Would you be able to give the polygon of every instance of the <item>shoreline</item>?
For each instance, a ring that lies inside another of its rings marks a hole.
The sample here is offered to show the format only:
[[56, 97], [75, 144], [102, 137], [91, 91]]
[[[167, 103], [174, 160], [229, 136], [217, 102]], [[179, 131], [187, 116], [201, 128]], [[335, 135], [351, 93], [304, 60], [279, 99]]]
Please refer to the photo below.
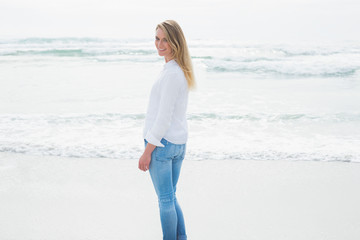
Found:
[[[352, 162], [295, 161], [223, 160], [193, 161], [185, 159], [178, 186], [177, 197], [183, 209], [189, 239], [253, 239], [296, 240], [341, 239], [354, 240], [360, 238], [360, 208], [358, 204], [360, 200], [360, 165]], [[55, 239], [104, 239], [161, 239], [161, 230], [156, 196], [149, 175], [137, 169], [137, 159], [133, 160], [79, 158], [36, 156], [0, 152], [0, 239]]]

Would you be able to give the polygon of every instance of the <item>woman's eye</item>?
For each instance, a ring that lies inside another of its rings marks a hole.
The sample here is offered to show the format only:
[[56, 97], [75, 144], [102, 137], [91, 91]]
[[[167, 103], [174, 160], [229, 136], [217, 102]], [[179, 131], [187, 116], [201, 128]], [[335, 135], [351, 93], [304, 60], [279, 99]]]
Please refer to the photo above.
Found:
[[162, 41], [167, 42], [167, 40], [165, 39]]

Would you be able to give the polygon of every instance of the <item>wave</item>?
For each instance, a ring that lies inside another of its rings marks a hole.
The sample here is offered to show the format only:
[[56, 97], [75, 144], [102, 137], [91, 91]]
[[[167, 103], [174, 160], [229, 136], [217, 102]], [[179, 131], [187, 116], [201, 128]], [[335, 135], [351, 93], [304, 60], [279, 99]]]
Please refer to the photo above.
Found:
[[[360, 113], [337, 113], [329, 114], [287, 113], [277, 114], [265, 113], [232, 114], [210, 113], [188, 113], [189, 126], [202, 126], [195, 130], [191, 139], [193, 143], [187, 155], [187, 159], [198, 160], [216, 159], [241, 160], [298, 160], [323, 161], [360, 162], [360, 153], [357, 147], [359, 143], [357, 135], [348, 135], [349, 129], [356, 128], [360, 122]], [[115, 113], [101, 113], [97, 114], [63, 114], [59, 115], [35, 114], [0, 114], [0, 152], [5, 152], [52, 156], [58, 156], [80, 158], [102, 158], [137, 159], [142, 152], [141, 133], [145, 117], [145, 113], [131, 113], [127, 114]], [[325, 125], [328, 130], [338, 128], [336, 133], [325, 131], [314, 135], [311, 131]], [[239, 132], [240, 139], [234, 140], [234, 136], [225, 134], [221, 130]], [[214, 131], [217, 140], [208, 138], [208, 130]], [[241, 148], [233, 148], [231, 144], [240, 144]], [[300, 152], [303, 148], [308, 152]], [[261, 125], [261, 131], [256, 130]], [[311, 139], [313, 135], [317, 140]], [[345, 134], [341, 133], [343, 128]], [[291, 142], [290, 146], [286, 143]]]
[[0, 56], [43, 56], [66, 57], [92, 57], [103, 56], [124, 55], [151, 55], [156, 54], [154, 50], [131, 49], [122, 49], [106, 50], [108, 49], [100, 50], [96, 50], [90, 51], [86, 49], [81, 49], [53, 49], [41, 50], [43, 49], [37, 50], [21, 50], [5, 51], [0, 54]]
[[[242, 60], [220, 59], [210, 56], [193, 56], [192, 59], [202, 61], [208, 72], [250, 74], [262, 76], [302, 77], [349, 77], [357, 75], [360, 69], [360, 65], [355, 65], [351, 63], [347, 63], [331, 68], [328, 66], [317, 63], [318, 66], [313, 66], [311, 62], [297, 63], [292, 64], [283, 60], [264, 58], [245, 58]], [[63, 58], [78, 58], [86, 61], [90, 60], [93, 61], [106, 63], [127, 62], [159, 62], [162, 60], [157, 58], [155, 50], [130, 49], [102, 50], [92, 51], [81, 49], [51, 49], [47, 50], [20, 50], [0, 52], [0, 56], [8, 57], [30, 57], [29, 60], [32, 61], [39, 56], [40, 62], [43, 57], [48, 60], [48, 57]], [[9, 59], [2, 59], [2, 62], [9, 62], [14, 61], [18, 63], [19, 59], [7, 58]], [[22, 61], [27, 61], [23, 58]]]
[[303, 121], [326, 122], [360, 122], [360, 113], [356, 113], [352, 114], [346, 113], [324, 114], [320, 115], [299, 113], [297, 114], [272, 114], [258, 113], [238, 115], [225, 114], [207, 113], [201, 113], [197, 114], [192, 114], [188, 115], [188, 120], [200, 121], [203, 120], [224, 120], [222, 121], [230, 120], [253, 121], [279, 122], [289, 121], [293, 122], [294, 121]]
[[[207, 65], [207, 70], [211, 72], [219, 72], [223, 73], [230, 72], [249, 74], [268, 75], [268, 74], [273, 75], [288, 77], [344, 77], [348, 77], [356, 75], [360, 69], [360, 66], [356, 67], [357, 66], [338, 69], [333, 69], [329, 70], [328, 68], [324, 69], [318, 69], [315, 71], [311, 69], [303, 68], [301, 70], [287, 69], [280, 69], [272, 67], [267, 65], [261, 66], [239, 66], [233, 67], [215, 66], [212, 64]], [[298, 66], [295, 67], [299, 68]]]
[[[111, 41], [110, 39], [96, 38], [83, 37], [79, 38], [73, 37], [50, 38], [31, 37], [33, 38], [25, 38], [15, 39], [17, 38], [11, 39], [0, 39], [0, 44], [39, 44], [60, 43], [66, 44], [70, 43], [100, 43], [106, 41], [108, 42]], [[113, 41], [118, 41], [120, 40], [111, 40]]]
[[[139, 147], [129, 146], [92, 146], [88, 144], [81, 145], [73, 144], [71, 146], [67, 145], [51, 144], [36, 144], [28, 142], [0, 142], [0, 152], [28, 154], [42, 156], [55, 156], [75, 158], [100, 158], [123, 159], [138, 159], [144, 149]], [[280, 160], [285, 161], [313, 161], [336, 162], [343, 162], [360, 163], [360, 154], [339, 153], [302, 152], [291, 152], [270, 150], [258, 151], [228, 152], [208, 151], [204, 151], [200, 149], [187, 151], [186, 160], [198, 161], [215, 160], [236, 160], [276, 161]]]
[[[208, 72], [225, 73], [234, 73], [258, 76], [308, 77], [351, 77], [359, 74], [360, 68], [360, 44], [336, 45], [311, 45], [307, 46], [295, 45], [262, 44], [254, 45], [236, 43], [230, 44], [224, 44], [203, 40], [191, 45], [192, 59], [203, 64]], [[151, 40], [138, 39], [138, 40], [126, 39], [76, 38], [26, 38], [24, 39], [0, 40], [0, 59], [2, 63], [18, 63], [22, 61], [45, 61], [61, 59], [65, 57], [83, 61], [110, 62], [158, 62], [162, 60], [157, 55]]]
[[[26, 55], [30, 56], [32, 55], [39, 56], [43, 55], [62, 56], [66, 55], [79, 57], [83, 57], [104, 55], [104, 56], [121, 54], [122, 55], [138, 55], [136, 54], [145, 55], [151, 55], [156, 54], [156, 49], [145, 49], [150, 47], [146, 45], [141, 48], [128, 48], [131, 46], [124, 44], [119, 44], [118, 46], [104, 45], [62, 45], [60, 44], [55, 46], [51, 45], [41, 45], [21, 46], [13, 45], [10, 47], [3, 48], [2, 51], [0, 47], [0, 56], [21, 56]], [[310, 56], [326, 56], [340, 54], [344, 54], [344, 52], [339, 52], [319, 53], [313, 52], [291, 53], [285, 50], [278, 51], [284, 53], [283, 55], [274, 54], [274, 56], [252, 56], [253, 53], [241, 54], [234, 57], [219, 57], [215, 55], [192, 55], [192, 59], [200, 59], [213, 60], [211, 59], [227, 62], [250, 62], [273, 61], [284, 61], [285, 59], [280, 57]], [[264, 54], [270, 50], [258, 49], [252, 51], [264, 51]]]
[[247, 160], [270, 161], [276, 161], [280, 160], [291, 161], [313, 161], [336, 162], [345, 162], [360, 163], [360, 154], [338, 153], [328, 154], [317, 152], [292, 152], [269, 150], [262, 151], [254, 151], [232, 152], [228, 153], [224, 152], [223, 153], [208, 151], [207, 152], [193, 151], [186, 154], [190, 155], [189, 159], [198, 160], [200, 161], [209, 159], [214, 160]]
[[123, 150], [119, 147], [114, 146], [112, 147], [96, 146], [92, 146], [88, 144], [80, 145], [72, 144], [71, 146], [51, 143], [45, 144], [37, 144], [26, 142], [4, 142], [0, 144], [0, 152], [15, 153], [29, 154], [33, 155], [46, 156], [55, 156], [75, 158], [106, 158], [129, 159], [133, 159], [138, 157], [141, 150], [140, 148], [127, 148]]
[[[222, 121], [235, 120], [253, 122], [263, 121], [268, 122], [292, 122], [296, 121], [301, 122], [322, 122], [333, 123], [342, 122], [340, 123], [349, 122], [360, 122], [360, 113], [343, 113], [326, 114], [313, 114], [299, 113], [289, 114], [285, 113], [281, 114], [258, 113], [240, 114], [201, 113], [192, 113], [187, 115], [187, 119], [190, 121], [206, 121], [211, 120]], [[79, 114], [57, 115], [19, 115], [9, 114], [11, 115], [4, 114], [0, 116], [0, 124], [7, 124], [21, 122], [36, 122], [43, 123], [44, 121], [50, 124], [73, 124], [90, 123], [95, 124], [103, 122], [122, 121], [142, 121], [146, 118], [144, 113], [125, 114], [117, 113], [105, 113], [103, 114]]]
[[143, 121], [145, 118], [145, 114], [131, 114], [109, 113], [105, 113], [103, 114], [78, 114], [56, 115], [45, 115], [41, 114], [31, 115], [19, 115], [11, 114], [9, 115], [5, 114], [0, 116], [0, 124], [17, 124], [21, 122], [28, 123], [32, 122], [33, 123], [43, 124], [45, 122], [48, 124], [69, 124], [67, 125], [76, 124], [81, 124], [86, 123], [95, 124], [107, 122], [120, 121], [133, 121], [131, 120]]

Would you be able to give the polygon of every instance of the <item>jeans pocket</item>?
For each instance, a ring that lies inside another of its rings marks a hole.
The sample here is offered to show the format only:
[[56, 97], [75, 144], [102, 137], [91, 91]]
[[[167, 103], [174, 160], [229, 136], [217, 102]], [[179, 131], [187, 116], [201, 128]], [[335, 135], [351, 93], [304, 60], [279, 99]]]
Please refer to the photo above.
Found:
[[174, 150], [173, 145], [165, 145], [165, 147], [156, 147], [155, 152], [155, 156], [157, 161], [163, 161], [163, 162], [172, 160], [172, 159], [174, 156]]
[[185, 157], [186, 149], [186, 145], [185, 144], [181, 145], [178, 145], [177, 151], [178, 149], [176, 156], [176, 160], [183, 160]]

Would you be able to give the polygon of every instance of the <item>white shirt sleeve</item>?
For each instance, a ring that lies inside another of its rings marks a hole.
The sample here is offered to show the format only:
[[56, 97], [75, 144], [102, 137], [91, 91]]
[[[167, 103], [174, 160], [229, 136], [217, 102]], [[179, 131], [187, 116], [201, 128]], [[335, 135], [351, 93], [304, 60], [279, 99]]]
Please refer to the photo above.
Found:
[[158, 112], [154, 123], [151, 128], [146, 134], [145, 138], [148, 142], [152, 144], [161, 147], [165, 146], [160, 142], [163, 137], [170, 126], [174, 111], [174, 110], [179, 94], [184, 86], [185, 87], [186, 83], [182, 77], [178, 73], [174, 72], [168, 72], [164, 77], [161, 82], [160, 87], [160, 103], [158, 107]]

